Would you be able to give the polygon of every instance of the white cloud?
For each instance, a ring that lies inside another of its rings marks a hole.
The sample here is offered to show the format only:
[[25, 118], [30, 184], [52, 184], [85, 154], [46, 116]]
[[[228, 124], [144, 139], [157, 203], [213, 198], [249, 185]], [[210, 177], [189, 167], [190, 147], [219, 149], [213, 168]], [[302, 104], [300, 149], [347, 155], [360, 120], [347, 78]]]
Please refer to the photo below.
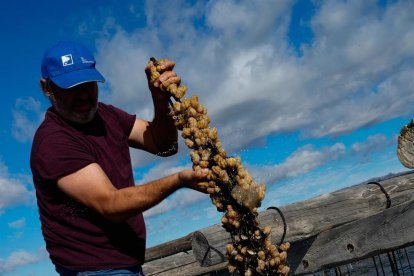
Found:
[[397, 141], [396, 137], [391, 137], [389, 140], [384, 134], [377, 134], [368, 136], [366, 140], [362, 142], [357, 142], [351, 145], [351, 154], [355, 154], [355, 157], [359, 158], [359, 163], [367, 163], [371, 162], [375, 158], [377, 158], [377, 153], [383, 153], [385, 149], [387, 149], [392, 146], [394, 150], [393, 152], [396, 153]]
[[26, 224], [26, 220], [25, 218], [21, 218], [21, 219], [14, 221], [8, 223], [8, 226], [11, 228], [18, 229], [23, 228]]
[[202, 210], [203, 214], [209, 219], [211, 220], [214, 219], [219, 219], [221, 216], [217, 209], [214, 205], [210, 205], [212, 206], [206, 207], [206, 208]]
[[389, 141], [384, 134], [376, 134], [376, 135], [372, 135], [367, 137], [366, 141], [362, 142], [363, 143], [357, 142], [353, 144], [352, 144], [351, 148], [354, 152], [366, 154], [367, 153], [380, 150], [387, 146], [392, 142], [392, 143], [395, 141]]
[[198, 203], [201, 201], [208, 199], [208, 195], [192, 190], [187, 189], [178, 191], [154, 207], [144, 212], [146, 218], [168, 212], [172, 210], [179, 209], [187, 206], [193, 204]]
[[336, 191], [340, 189], [361, 183], [373, 178], [387, 175], [390, 173], [397, 173], [405, 170], [403, 166], [398, 161], [394, 151], [388, 148], [386, 153], [379, 155], [374, 164], [370, 163], [361, 163], [353, 162], [341, 163], [340, 167], [334, 162], [327, 163], [322, 170], [315, 170], [297, 177], [287, 179], [279, 185], [273, 185], [267, 188], [265, 200], [262, 205], [263, 207], [274, 206], [279, 206], [308, 199], [320, 195]]
[[3, 273], [12, 271], [19, 267], [31, 264], [36, 263], [45, 258], [47, 256], [46, 255], [43, 249], [42, 252], [39, 252], [33, 253], [23, 250], [16, 250], [9, 255], [6, 260], [4, 260], [0, 259], [0, 274]]
[[13, 206], [21, 204], [25, 204], [29, 203], [33, 195], [21, 181], [13, 178], [9, 176], [8, 172], [8, 168], [7, 168], [0, 159], [0, 213], [4, 211], [4, 209]]
[[149, 182], [178, 172], [185, 169], [191, 168], [190, 164], [179, 166], [178, 166], [174, 160], [166, 160], [164, 161], [159, 163], [148, 171], [142, 178], [137, 181], [137, 184], [140, 184]]
[[237, 1], [211, 1], [205, 7], [202, 3], [192, 5], [182, 1], [170, 1], [159, 6], [148, 2], [146, 8], [148, 20], [147, 27], [128, 32], [119, 27], [114, 36], [104, 36], [98, 43], [98, 64], [110, 82], [109, 100], [147, 119], [152, 118], [152, 106], [143, 71], [144, 66], [151, 55], [171, 58], [177, 61], [177, 71], [189, 88], [189, 94], [199, 94], [201, 103], [207, 107], [212, 118], [212, 125], [217, 126], [227, 150], [239, 149], [272, 133], [298, 131], [310, 137], [338, 136], [360, 128], [407, 114], [414, 103], [414, 98], [410, 97], [414, 87], [413, 72], [414, 48], [409, 46], [414, 43], [413, 18], [410, 14], [414, 4], [408, 0], [389, 4], [385, 9], [378, 6], [376, 1], [335, 1], [321, 2], [310, 24], [314, 35], [312, 45], [303, 47], [303, 56], [298, 57], [289, 47], [287, 36], [292, 1]]
[[18, 141], [22, 142], [26, 142], [31, 141], [37, 128], [43, 119], [44, 115], [44, 112], [41, 108], [41, 103], [33, 98], [31, 97], [25, 99], [19, 98], [16, 100], [15, 107], [13, 111], [13, 115], [12, 134]]
[[319, 150], [314, 149], [312, 145], [308, 144], [298, 149], [294, 152], [281, 164], [256, 167], [251, 167], [251, 173], [257, 182], [262, 183], [272, 183], [286, 179], [286, 178], [295, 177], [305, 174], [321, 166], [330, 161], [335, 160], [345, 155], [345, 146], [341, 143], [337, 143], [329, 147], [324, 147]]
[[[263, 41], [268, 34], [273, 31], [275, 26], [281, 18], [288, 19], [282, 15], [290, 11], [287, 11], [294, 2], [289, 0], [278, 1], [270, 0], [255, 2], [246, 0], [238, 1], [229, 0], [227, 1], [211, 1], [206, 12], [207, 24], [215, 30], [222, 36], [230, 38], [239, 37], [238, 41], [227, 40], [226, 42], [242, 45], [247, 43], [254, 44]], [[282, 24], [284, 29], [288, 26]]]
[[[262, 183], [269, 183], [269, 184], [304, 175], [330, 162], [346, 158], [353, 161], [352, 163], [358, 164], [357, 159], [361, 158], [364, 163], [378, 152], [384, 153], [385, 150], [390, 150], [390, 146], [395, 145], [395, 136], [389, 139], [383, 134], [370, 135], [365, 141], [353, 143], [348, 151], [347, 151], [343, 143], [337, 143], [331, 146], [315, 149], [313, 145], [308, 144], [298, 149], [285, 159], [282, 163], [273, 165], [261, 166], [255, 166], [251, 167], [251, 172], [257, 182]], [[329, 177], [318, 177], [321, 179], [328, 179], [335, 174], [324, 169], [324, 173]], [[342, 167], [340, 171], [345, 170]]]

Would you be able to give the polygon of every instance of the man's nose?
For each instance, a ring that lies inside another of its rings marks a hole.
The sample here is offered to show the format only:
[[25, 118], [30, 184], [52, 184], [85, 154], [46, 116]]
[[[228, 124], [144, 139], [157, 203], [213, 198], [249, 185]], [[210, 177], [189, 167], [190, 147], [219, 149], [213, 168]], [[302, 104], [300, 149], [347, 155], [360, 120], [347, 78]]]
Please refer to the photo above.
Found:
[[89, 99], [91, 94], [92, 94], [92, 91], [90, 91], [86, 89], [81, 89], [83, 90], [76, 91], [76, 98], [80, 100], [85, 100]]

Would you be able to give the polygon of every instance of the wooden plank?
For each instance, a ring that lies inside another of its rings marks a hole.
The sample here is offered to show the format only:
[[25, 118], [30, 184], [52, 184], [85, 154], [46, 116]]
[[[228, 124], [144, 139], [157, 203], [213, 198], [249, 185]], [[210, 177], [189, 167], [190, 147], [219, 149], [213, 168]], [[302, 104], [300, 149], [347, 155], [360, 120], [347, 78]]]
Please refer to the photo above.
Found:
[[146, 257], [146, 262], [150, 262], [150, 261], [166, 257], [174, 254], [191, 250], [192, 233], [178, 239], [164, 243], [154, 247], [152, 247], [146, 250], [145, 259]]
[[[227, 275], [227, 262], [222, 263], [207, 267], [201, 267], [197, 260], [194, 259], [192, 250], [188, 252], [182, 252], [162, 258], [148, 262], [143, 265], [143, 271], [146, 276], [180, 276], [184, 275], [188, 276], [199, 275], [208, 275], [212, 274], [219, 275]], [[221, 273], [215, 273], [220, 271], [224, 271]]]
[[[358, 185], [350, 187], [328, 194], [323, 195], [304, 201], [281, 207], [280, 208], [286, 219], [287, 229], [285, 240], [292, 242], [305, 239], [316, 235], [321, 232], [383, 211], [386, 207], [387, 203], [387, 199], [385, 195], [381, 190], [379, 186], [372, 184], [367, 185], [368, 181]], [[222, 257], [225, 253], [225, 245], [231, 242], [230, 235], [224, 230], [220, 224], [196, 231], [192, 242], [192, 246], [195, 257], [203, 266], [213, 265], [222, 262]], [[380, 182], [390, 197], [392, 206], [397, 206], [408, 201], [414, 200], [414, 173], [411, 171], [389, 178], [383, 177]], [[272, 228], [272, 234], [271, 239], [273, 243], [278, 244], [283, 234], [283, 225], [282, 220], [278, 212], [274, 210], [267, 210], [260, 213], [259, 222], [263, 225], [270, 225]]]
[[143, 271], [146, 276], [155, 275], [160, 275], [165, 272], [171, 271], [175, 268], [179, 268], [186, 265], [193, 263], [198, 263], [193, 256], [192, 251], [187, 252], [181, 252], [165, 257], [161, 258], [148, 262], [143, 265]]
[[196, 260], [193, 262], [188, 264], [180, 267], [176, 267], [170, 270], [160, 273], [155, 275], [160, 276], [183, 276], [183, 275], [187, 276], [216, 275], [230, 275], [227, 270], [227, 262], [223, 263], [220, 263], [212, 266], [206, 267], [201, 267]]
[[386, 252], [390, 250], [404, 247], [414, 243], [414, 201], [391, 208], [367, 218], [361, 219], [330, 230], [325, 231], [319, 234], [312, 242], [304, 257], [302, 258], [295, 271], [295, 275], [311, 273], [324, 269], [338, 266], [339, 265], [352, 262]]

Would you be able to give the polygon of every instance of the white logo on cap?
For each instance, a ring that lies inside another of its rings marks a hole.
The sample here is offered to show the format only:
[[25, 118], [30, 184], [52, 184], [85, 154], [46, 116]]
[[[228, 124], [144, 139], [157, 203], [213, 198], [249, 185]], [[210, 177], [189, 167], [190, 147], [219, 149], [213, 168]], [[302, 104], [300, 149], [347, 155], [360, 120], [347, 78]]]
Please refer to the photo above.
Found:
[[73, 63], [73, 59], [71, 54], [69, 54], [61, 56], [62, 61], [62, 65], [65, 66], [72, 65]]
[[94, 61], [93, 60], [89, 60], [83, 57], [81, 57], [81, 62], [84, 63], [94, 63]]

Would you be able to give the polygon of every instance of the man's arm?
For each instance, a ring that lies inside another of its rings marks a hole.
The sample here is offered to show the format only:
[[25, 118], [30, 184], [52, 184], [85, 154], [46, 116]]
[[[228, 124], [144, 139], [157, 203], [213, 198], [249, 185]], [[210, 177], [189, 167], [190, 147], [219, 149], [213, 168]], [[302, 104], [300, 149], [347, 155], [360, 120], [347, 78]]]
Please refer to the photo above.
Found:
[[59, 188], [65, 193], [76, 200], [90, 208], [95, 210], [110, 221], [122, 221], [134, 215], [138, 212], [142, 212], [156, 205], [179, 188], [187, 187], [199, 190], [197, 187], [197, 183], [203, 180], [206, 176], [206, 171], [201, 171], [185, 170], [145, 184], [121, 189], [116, 189], [100, 166], [95, 162], [75, 172], [59, 179], [57, 183]]
[[167, 60], [162, 62], [163, 70], [159, 78], [152, 83], [150, 80], [150, 70], [148, 65], [145, 70], [147, 75], [149, 89], [150, 89], [154, 105], [154, 119], [150, 122], [141, 119], [137, 119], [132, 130], [129, 138], [130, 146], [143, 149], [149, 152], [162, 156], [167, 156], [175, 154], [178, 149], [178, 145], [177, 141], [178, 137], [177, 131], [173, 119], [169, 114], [170, 110], [169, 105], [169, 101], [170, 97], [169, 93], [161, 90], [159, 85], [163, 84], [166, 86], [171, 83], [180, 84], [181, 79], [173, 70], [175, 63], [172, 61]]
[[129, 145], [134, 148], [142, 149], [151, 153], [161, 156], [168, 156], [172, 155], [176, 153], [178, 149], [177, 142], [177, 131], [174, 125], [174, 122], [168, 122], [173, 119], [169, 117], [164, 119], [155, 117], [153, 121], [149, 122], [145, 120], [137, 118], [129, 136]]

